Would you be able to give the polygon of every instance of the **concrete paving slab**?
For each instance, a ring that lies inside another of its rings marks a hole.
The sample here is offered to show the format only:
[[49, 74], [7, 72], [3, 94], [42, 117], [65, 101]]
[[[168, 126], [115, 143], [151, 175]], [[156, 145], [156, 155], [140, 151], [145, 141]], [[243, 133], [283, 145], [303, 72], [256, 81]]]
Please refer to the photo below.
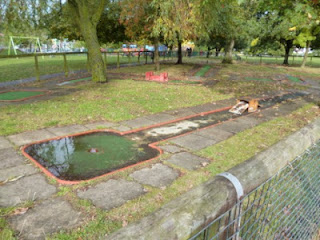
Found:
[[130, 127], [122, 125], [117, 126], [111, 128], [121, 132], [129, 131], [132, 129]]
[[131, 177], [135, 180], [142, 184], [150, 185], [154, 187], [163, 187], [167, 186], [172, 183], [175, 179], [179, 177], [179, 172], [165, 165], [159, 163], [155, 164], [150, 168], [144, 168], [140, 170], [134, 172], [129, 176]]
[[0, 186], [0, 207], [5, 207], [14, 206], [28, 200], [33, 200], [44, 199], [49, 197], [56, 192], [56, 187], [53, 186], [47, 183], [45, 177], [40, 174], [37, 174], [25, 177], [24, 177], [14, 182], [7, 183]]
[[247, 119], [242, 120], [241, 117], [231, 121], [229, 121], [222, 124], [216, 126], [216, 130], [217, 129], [229, 132], [234, 134], [245, 130], [253, 127], [257, 125], [258, 123], [259, 122], [253, 119], [249, 120]]
[[165, 113], [159, 113], [157, 114], [146, 116], [146, 118], [156, 123], [161, 123], [171, 121], [175, 119], [177, 119], [173, 116]]
[[4, 137], [1, 137], [0, 135], [0, 150], [3, 149], [9, 148], [14, 146]]
[[166, 152], [173, 153], [177, 153], [183, 151], [183, 148], [178, 147], [174, 145], [163, 145], [165, 146], [160, 146], [160, 148]]
[[209, 160], [195, 155], [187, 152], [181, 152], [183, 153], [178, 153], [173, 155], [169, 158], [165, 161], [167, 161], [180, 167], [184, 168], [188, 170], [195, 170], [199, 168], [204, 166], [207, 163], [209, 163]]
[[14, 135], [8, 136], [8, 139], [16, 145], [19, 146], [25, 145], [34, 142], [43, 140], [56, 137], [54, 134], [44, 129], [42, 130], [38, 130], [30, 132], [26, 132]]
[[83, 191], [79, 190], [76, 194], [81, 198], [89, 200], [96, 206], [101, 208], [107, 210], [120, 206], [125, 203], [129, 200], [136, 198], [144, 193], [143, 187], [139, 184], [135, 182], [127, 181], [122, 179], [116, 180], [112, 179], [105, 182], [100, 183], [88, 189]]
[[71, 126], [58, 127], [48, 128], [47, 130], [56, 135], [57, 136], [63, 136], [78, 133], [86, 131], [88, 131], [89, 130], [85, 127], [81, 125], [69, 125]]
[[199, 113], [211, 111], [217, 109], [218, 109], [217, 104], [209, 103], [207, 103], [205, 104], [191, 107], [187, 108], [193, 112], [198, 113]]
[[0, 152], [0, 169], [3, 169], [16, 166], [21, 164], [25, 163], [25, 159], [21, 156], [12, 148], [7, 148], [5, 149], [1, 149]]
[[116, 125], [116, 123], [114, 123], [106, 121], [98, 121], [100, 122], [96, 122], [83, 125], [88, 129], [91, 130], [97, 129], [110, 128]]
[[233, 135], [234, 134], [220, 129], [217, 129], [216, 126], [214, 127], [204, 129], [194, 132], [194, 134], [203, 136], [204, 137], [212, 139], [216, 141], [216, 143], [223, 141], [227, 139]]
[[172, 116], [177, 119], [177, 118], [181, 118], [197, 114], [188, 109], [184, 108], [182, 109], [178, 109], [174, 110], [166, 111], [166, 114], [168, 114]]
[[170, 142], [171, 142], [188, 149], [195, 151], [199, 150], [212, 145], [216, 143], [216, 141], [212, 139], [207, 138], [193, 133], [182, 136], [170, 140]]
[[16, 177], [23, 176], [28, 176], [33, 174], [37, 172], [38, 171], [35, 167], [31, 165], [23, 164], [24, 165], [20, 165], [8, 168], [2, 169], [0, 169], [0, 181], [4, 181], [8, 179], [12, 179]]
[[74, 210], [70, 204], [66, 201], [59, 198], [57, 199], [50, 199], [43, 202], [39, 204], [36, 204], [34, 208], [30, 209], [24, 214], [20, 215], [16, 215], [9, 218], [8, 221], [12, 228], [18, 232], [21, 239], [32, 240], [44, 240], [49, 235], [60, 231], [69, 229], [74, 228], [82, 224], [83, 217], [81, 212]]
[[134, 119], [132, 120], [124, 121], [121, 123], [132, 128], [138, 128], [148, 126], [155, 124], [157, 123], [145, 117], [141, 117], [139, 118]]

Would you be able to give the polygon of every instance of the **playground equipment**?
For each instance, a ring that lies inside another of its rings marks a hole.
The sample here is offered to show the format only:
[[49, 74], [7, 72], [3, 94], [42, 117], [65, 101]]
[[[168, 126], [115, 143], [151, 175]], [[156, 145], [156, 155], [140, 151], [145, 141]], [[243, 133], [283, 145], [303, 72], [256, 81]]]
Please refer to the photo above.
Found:
[[17, 45], [15, 43], [14, 39], [20, 40], [23, 39], [31, 40], [31, 42], [33, 41], [35, 45], [34, 51], [35, 53], [37, 49], [36, 47], [38, 47], [40, 52], [42, 52], [41, 47], [40, 41], [39, 37], [30, 37], [14, 36], [10, 36], [9, 38], [8, 51], [8, 55], [10, 55], [11, 51], [11, 46], [13, 49], [13, 51], [16, 56], [17, 54], [17, 50], [16, 52]]

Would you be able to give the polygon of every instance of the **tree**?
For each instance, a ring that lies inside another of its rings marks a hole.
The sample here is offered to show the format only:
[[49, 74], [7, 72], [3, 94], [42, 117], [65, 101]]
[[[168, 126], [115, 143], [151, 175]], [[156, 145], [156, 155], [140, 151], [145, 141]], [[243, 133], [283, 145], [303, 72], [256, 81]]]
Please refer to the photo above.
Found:
[[159, 46], [159, 39], [162, 35], [160, 33], [156, 34], [152, 34], [153, 26], [154, 28], [155, 20], [159, 14], [159, 9], [155, 8], [152, 4], [152, 0], [125, 0], [121, 2], [122, 9], [121, 16], [121, 20], [125, 27], [126, 35], [131, 39], [137, 41], [141, 41], [143, 40], [153, 42], [155, 51], [154, 54], [154, 59], [157, 72], [160, 70], [160, 64], [158, 48]]
[[309, 16], [312, 9], [307, 0], [285, 0], [281, 1], [273, 0], [269, 1], [265, 0], [260, 2], [260, 11], [257, 15], [257, 20], [260, 24], [260, 36], [258, 36], [261, 44], [272, 43], [279, 42], [284, 48], [285, 52], [283, 64], [288, 65], [290, 61], [288, 61], [290, 52], [294, 45], [300, 44], [304, 45], [312, 39], [310, 28], [310, 20]]
[[195, 39], [195, 32], [196, 26], [199, 22], [196, 18], [196, 9], [199, 4], [200, 0], [152, 0], [152, 4], [153, 8], [157, 11], [152, 32], [152, 36], [163, 36], [164, 40], [170, 44], [177, 43], [178, 47], [178, 57], [177, 64], [182, 64], [182, 44], [184, 40], [190, 40]]
[[197, 15], [201, 18], [200, 22], [203, 24], [198, 25], [197, 31], [197, 35], [205, 42], [208, 47], [208, 52], [212, 47], [216, 48], [216, 53], [220, 52], [220, 48], [224, 47], [225, 53], [223, 63], [232, 63], [232, 51], [235, 45], [237, 40], [241, 43], [243, 43], [244, 35], [246, 35], [245, 31], [246, 27], [244, 19], [244, 12], [238, 0], [228, 0], [222, 1], [210, 0], [202, 1], [201, 7]]
[[83, 37], [85, 42], [88, 49], [88, 55], [90, 70], [92, 74], [92, 80], [95, 82], [106, 82], [106, 72], [104, 67], [104, 63], [102, 58], [100, 50], [100, 46], [97, 35], [97, 25], [105, 8], [106, 4], [106, 0], [97, 0], [93, 1], [87, 0], [68, 0], [68, 6], [73, 13], [73, 15], [80, 29], [82, 37]]

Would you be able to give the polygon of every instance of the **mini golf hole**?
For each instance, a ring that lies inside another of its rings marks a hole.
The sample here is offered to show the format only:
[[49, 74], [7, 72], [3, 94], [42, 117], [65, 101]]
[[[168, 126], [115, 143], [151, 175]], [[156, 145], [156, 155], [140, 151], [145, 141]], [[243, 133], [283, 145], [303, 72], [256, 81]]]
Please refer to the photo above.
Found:
[[160, 153], [157, 149], [153, 148], [142, 142], [132, 140], [128, 137], [110, 132], [103, 132], [99, 131], [57, 139], [45, 141], [27, 146], [24, 150], [32, 160], [38, 163], [58, 179], [71, 181], [88, 180], [105, 174], [158, 156]]

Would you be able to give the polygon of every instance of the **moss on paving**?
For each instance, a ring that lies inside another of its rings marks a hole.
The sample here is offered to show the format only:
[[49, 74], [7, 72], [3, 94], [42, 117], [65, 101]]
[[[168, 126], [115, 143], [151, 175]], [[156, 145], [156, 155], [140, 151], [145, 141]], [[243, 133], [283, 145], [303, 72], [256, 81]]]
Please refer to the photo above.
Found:
[[[155, 211], [165, 204], [184, 193], [206, 181], [210, 178], [248, 159], [258, 153], [266, 149], [283, 138], [291, 134], [309, 123], [320, 115], [319, 108], [313, 104], [309, 104], [287, 116], [277, 118], [273, 120], [266, 122], [251, 129], [246, 130], [218, 144], [194, 153], [211, 159], [211, 163], [207, 166], [196, 171], [189, 171], [181, 169], [181, 177], [176, 180], [169, 186], [163, 189], [159, 189], [145, 186], [148, 192], [137, 199], [129, 201], [121, 207], [113, 209], [108, 212], [105, 212], [95, 207], [88, 201], [77, 200], [77, 197], [67, 192], [72, 200], [77, 202], [77, 206], [84, 209], [90, 216], [92, 220], [85, 225], [79, 228], [69, 232], [63, 232], [53, 235], [48, 239], [75, 239], [97, 239], [102, 238], [132, 222], [134, 222]], [[128, 174], [136, 169], [127, 170]], [[155, 162], [151, 162], [146, 165], [150, 165]], [[78, 188], [75, 185], [74, 189]]]
[[44, 93], [45, 92], [37, 91], [10, 91], [12, 92], [8, 92], [0, 93], [0, 101], [7, 101], [18, 100], [35, 96], [39, 95], [43, 95]]

